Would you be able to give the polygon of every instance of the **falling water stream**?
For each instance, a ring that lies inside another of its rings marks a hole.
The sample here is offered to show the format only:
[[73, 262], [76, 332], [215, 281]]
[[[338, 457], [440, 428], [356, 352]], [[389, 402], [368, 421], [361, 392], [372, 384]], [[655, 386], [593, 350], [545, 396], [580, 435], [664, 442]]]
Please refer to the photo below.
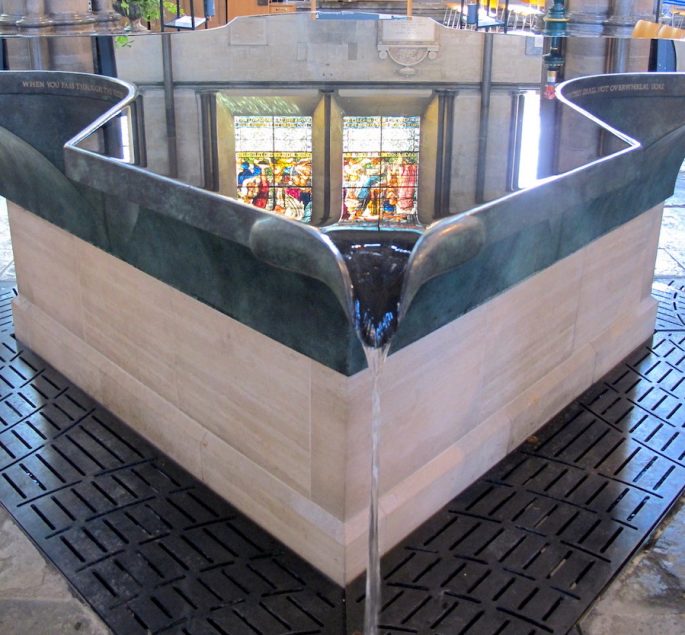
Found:
[[381, 415], [380, 380], [389, 345], [379, 348], [364, 346], [367, 363], [372, 375], [372, 408], [371, 431], [371, 475], [369, 513], [368, 559], [365, 602], [364, 625], [364, 635], [376, 635], [378, 631], [378, 621], [381, 603], [380, 541], [379, 526], [379, 491]]
[[397, 328], [400, 298], [404, 274], [413, 247], [419, 237], [419, 233], [404, 231], [388, 231], [380, 230], [376, 232], [350, 230], [330, 232], [329, 236], [337, 246], [346, 262], [353, 282], [354, 323], [357, 334], [362, 344], [372, 379], [371, 460], [371, 476], [369, 510], [368, 562], [367, 570], [364, 627], [364, 635], [377, 635], [381, 596], [379, 513], [379, 487], [381, 424], [380, 380], [392, 337]]

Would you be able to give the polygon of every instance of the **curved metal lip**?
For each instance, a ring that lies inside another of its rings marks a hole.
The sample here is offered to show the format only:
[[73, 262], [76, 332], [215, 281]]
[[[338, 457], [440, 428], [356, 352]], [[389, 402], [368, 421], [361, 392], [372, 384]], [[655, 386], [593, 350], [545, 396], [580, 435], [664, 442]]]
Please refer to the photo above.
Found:
[[[133, 84], [114, 78], [88, 73], [64, 71], [50, 71], [33, 70], [29, 71], [0, 71], [0, 92], [4, 88], [3, 84], [8, 83], [6, 80], [17, 75], [28, 76], [38, 78], [44, 78], [46, 82], [55, 77], [66, 78], [84, 78], [91, 82], [95, 80], [104, 84], [115, 84], [127, 93], [122, 97], [107, 110], [79, 133], [65, 143], [65, 148], [72, 148], [79, 150], [75, 146], [121, 112], [121, 110], [133, 102], [138, 94], [138, 90]], [[32, 93], [28, 91], [14, 91], [14, 94], [44, 94], [38, 92]]]
[[[456, 226], [473, 220], [477, 221], [482, 212], [502, 205], [546, 184], [566, 178], [571, 174], [586, 170], [597, 164], [613, 159], [618, 155], [635, 151], [641, 146], [637, 141], [584, 110], [563, 96], [563, 89], [584, 78], [579, 78], [565, 82], [557, 88], [560, 100], [621, 139], [628, 143], [628, 147], [618, 152], [583, 165], [563, 173], [545, 178], [528, 187], [495, 200], [470, 209], [451, 217], [438, 220], [424, 229], [410, 256], [401, 294], [401, 316], [405, 315], [416, 292], [429, 278], [414, 280], [415, 263], [424, 256], [423, 251], [441, 242], [443, 237]], [[152, 178], [176, 187], [180, 184], [189, 191], [221, 201], [230, 202], [231, 208], [244, 210], [245, 217], [252, 216], [254, 223], [263, 218], [277, 219], [281, 222], [297, 226], [299, 231], [306, 232], [315, 240], [325, 243], [336, 262], [344, 288], [345, 304], [344, 309], [349, 319], [353, 316], [353, 288], [348, 269], [340, 252], [331, 240], [326, 234], [334, 230], [332, 225], [325, 228], [316, 228], [282, 216], [271, 214], [232, 198], [194, 186], [172, 178], [159, 175], [134, 165], [120, 162], [125, 169], [139, 171]], [[131, 92], [127, 98], [111, 108], [83, 131], [65, 144], [65, 148], [103, 160], [111, 159], [75, 146], [133, 101], [137, 93], [136, 88], [130, 84]], [[407, 294], [412, 285], [416, 288], [409, 299]], [[237, 236], [223, 236], [228, 239], [239, 240]]]
[[[58, 77], [80, 77], [87, 78], [91, 81], [95, 80], [104, 84], [113, 84], [118, 86], [125, 90], [128, 94], [112, 107], [114, 109], [122, 107], [124, 101], [131, 95], [137, 94], [137, 90], [135, 86], [129, 82], [117, 78], [90, 73], [75, 71], [28, 70], [3, 70], [0, 74], [0, 84], [4, 83], [10, 78], [19, 75], [23, 76], [30, 75], [38, 77], [43, 75], [46, 79]], [[92, 123], [87, 129], [98, 123], [102, 117], [107, 116], [110, 111], [108, 111]], [[82, 135], [79, 132], [78, 138]]]
[[[138, 173], [162, 183], [167, 183], [172, 187], [181, 187], [185, 190], [203, 197], [209, 197], [219, 202], [230, 202], [232, 208], [242, 209], [245, 213], [246, 219], [251, 217], [251, 226], [262, 220], [284, 223], [297, 228], [311, 239], [323, 244], [334, 259], [340, 277], [341, 293], [335, 293], [340, 300], [347, 315], [353, 315], [353, 303], [352, 283], [347, 267], [341, 254], [330, 238], [316, 228], [285, 217], [262, 211], [258, 208], [243, 203], [239, 201], [184, 182], [179, 180], [154, 173], [138, 166], [79, 147], [82, 142], [115, 117], [125, 108], [131, 105], [140, 94], [135, 85], [115, 78], [102, 78], [104, 82], [111, 82], [125, 89], [127, 94], [64, 145], [65, 153], [71, 152], [85, 156], [95, 160], [118, 164], [124, 170]], [[36, 76], [46, 75], [53, 78], [55, 74], [80, 77], [100, 78], [101, 76], [84, 73], [67, 73], [51, 71], [35, 71]], [[230, 239], [249, 247], [249, 240], [239, 240], [237, 236], [223, 235], [224, 238]]]
[[673, 75], [673, 73], [636, 72], [638, 73], [624, 73], [607, 75], [605, 74], [599, 74], [589, 75], [564, 81], [556, 87], [556, 95], [560, 102], [578, 112], [591, 121], [610, 132], [627, 143], [630, 146], [623, 151], [628, 151], [633, 150], [641, 146], [640, 142], [587, 111], [579, 106], [570, 98], [565, 93], [577, 83], [585, 83], [590, 80], [611, 77], [619, 78], [628, 76], [632, 77], [639, 76], [649, 77], [651, 79], [665, 75]]
[[[569, 80], [556, 87], [557, 96], [564, 105], [570, 107], [628, 144], [628, 147], [562, 173], [537, 180], [534, 184], [450, 217], [438, 220], [429, 225], [414, 247], [409, 260], [401, 294], [401, 298], [405, 299], [413, 284], [416, 288], [408, 299], [411, 301], [420, 287], [431, 278], [426, 278], [419, 281], [412, 280], [412, 274], [415, 264], [422, 256], [422, 251], [432, 243], [438, 243], [442, 241], [442, 237], [458, 225], [473, 220], [478, 221], [478, 217], [485, 211], [501, 206], [547, 184], [568, 178], [570, 175], [580, 173], [600, 164], [611, 160], [615, 160], [617, 156], [628, 154], [639, 150], [642, 146], [637, 140], [631, 137], [588, 112], [563, 95], [563, 91], [574, 84], [595, 77], [605, 77], [609, 75], [593, 75]], [[405, 316], [410, 304], [405, 302], [401, 309], [400, 317]], [[610, 77], [639, 75], [637, 73], [614, 74]], [[652, 78], [660, 74], [654, 73], [644, 73]]]
[[[140, 167], [78, 147], [80, 143], [117, 115], [134, 101], [138, 94], [136, 87], [124, 81], [112, 78], [101, 79], [113, 83], [127, 90], [127, 94], [78, 134], [65, 144], [65, 154], [72, 153], [112, 165], [118, 164], [121, 169], [171, 187], [180, 188], [192, 195], [223, 205], [251, 227], [260, 220], [265, 219], [298, 227], [299, 232], [305, 233], [309, 239], [324, 245], [334, 260], [339, 276], [338, 283], [342, 286], [338, 290], [332, 289], [338, 298], [345, 297], [343, 308], [350, 320], [353, 314], [352, 282], [341, 253], [326, 234], [333, 231], [332, 226], [316, 228], [288, 218], [266, 212], [237, 200], [175, 179], [157, 174]], [[468, 223], [477, 224], [483, 212], [502, 206], [531, 191], [589, 169], [594, 166], [639, 149], [641, 145], [638, 141], [586, 111], [565, 94], [570, 86], [595, 77], [647, 76], [651, 79], [673, 73], [627, 73], [612, 75], [595, 75], [570, 80], [557, 87], [557, 96], [564, 105], [572, 108], [628, 144], [626, 148], [563, 173], [545, 178], [528, 187], [450, 217], [438, 220], [426, 228], [412, 250], [407, 267], [401, 297], [401, 316], [405, 315], [419, 288], [433, 276], [422, 277], [416, 266], [418, 260], [425, 257], [424, 251], [433, 249], [442, 242], [442, 237], [459, 225]], [[217, 229], [216, 233], [226, 239], [249, 246], [249, 232], [243, 236]], [[72, 73], [35, 71], [36, 76], [42, 74], [52, 77], [56, 75], [98, 77], [85, 73]], [[212, 231], [189, 212], [184, 221], [206, 231]], [[164, 214], [170, 214], [161, 204], [154, 209]], [[455, 268], [464, 262], [457, 258]], [[408, 290], [413, 288], [413, 292], [407, 297]], [[489, 236], [482, 236], [486, 242]]]

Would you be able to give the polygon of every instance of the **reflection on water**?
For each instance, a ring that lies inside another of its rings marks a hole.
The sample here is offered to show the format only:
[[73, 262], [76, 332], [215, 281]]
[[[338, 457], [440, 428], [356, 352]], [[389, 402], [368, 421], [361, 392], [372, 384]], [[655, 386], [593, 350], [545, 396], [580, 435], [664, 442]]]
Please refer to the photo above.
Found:
[[354, 316], [355, 327], [363, 344], [375, 348], [381, 347], [388, 343], [396, 329], [404, 273], [412, 249], [420, 236], [419, 231], [391, 231], [367, 229], [336, 229], [327, 233], [342, 255], [345, 260], [353, 282]]
[[[442, 216], [470, 209], [484, 200], [493, 200], [518, 187], [527, 187], [540, 176], [540, 164], [560, 172], [602, 156], [602, 131], [593, 123], [576, 128], [573, 113], [543, 109], [534, 73], [542, 68], [533, 64], [529, 80], [482, 86], [477, 82], [466, 83], [448, 95], [440, 83], [423, 82], [420, 89], [410, 87], [402, 109], [382, 92], [356, 97], [355, 110], [369, 115], [347, 115], [336, 101], [339, 94], [337, 86], [302, 85], [309, 94], [321, 89], [321, 97], [308, 107], [293, 97], [294, 91], [276, 97], [288, 106], [288, 115], [276, 109], [251, 118], [238, 105], [226, 105], [220, 98], [227, 85], [208, 86], [188, 82], [168, 92], [152, 80], [142, 89], [145, 106], [144, 131], [141, 111], [128, 111], [87, 139], [83, 145], [122, 161], [137, 163], [250, 204], [256, 208], [319, 225], [337, 224], [328, 234], [345, 259], [354, 284], [354, 324], [365, 348], [374, 383], [371, 440], [371, 480], [366, 630], [371, 635], [377, 631], [377, 611], [380, 604], [378, 487], [381, 417], [378, 383], [384, 357], [397, 326], [404, 271], [421, 227]], [[376, 223], [375, 231], [361, 232], [349, 225]], [[173, 128], [165, 117], [173, 105], [179, 125]], [[512, 104], [523, 93], [522, 118]], [[416, 225], [416, 231], [400, 231], [401, 224]], [[573, 134], [573, 145], [558, 142]], [[429, 105], [422, 103], [427, 89], [431, 96]], [[554, 132], [543, 137], [543, 128]], [[262, 89], [277, 93], [277, 87]]]
[[[540, 89], [525, 87], [503, 87], [491, 90], [490, 104], [497, 117], [490, 116], [484, 125], [479, 108], [480, 91], [473, 87], [455, 99], [453, 119], [438, 126], [431, 118], [432, 103], [426, 112], [410, 117], [339, 117], [321, 125], [311, 114], [244, 116], [216, 108], [219, 114], [195, 127], [180, 128], [182, 142], [163, 133], [160, 89], [152, 88], [144, 91], [144, 123], [131, 109], [82, 142], [87, 149], [141, 165], [154, 172], [168, 175], [172, 142], [178, 162], [177, 179], [215, 191], [266, 211], [318, 226], [325, 225], [419, 227], [501, 197], [514, 190], [532, 186], [538, 180], [588, 163], [624, 145], [601, 143], [605, 134], [598, 125], [569, 110], [549, 111], [549, 100], [540, 100]], [[177, 111], [184, 122], [196, 116], [195, 103], [178, 91]], [[219, 102], [220, 90], [204, 98]], [[478, 199], [477, 184], [483, 181], [482, 199]], [[487, 145], [477, 142], [485, 134]], [[364, 98], [359, 99], [359, 108], [364, 108]], [[215, 157], [206, 149], [216, 148]], [[336, 137], [336, 128], [344, 133]], [[278, 101], [288, 102], [288, 95]]]
[[[399, 227], [426, 227], [435, 220], [468, 210], [534, 184], [538, 180], [588, 163], [621, 146], [605, 142], [602, 128], [557, 105], [548, 74], [551, 39], [467, 33], [448, 30], [441, 32], [440, 72], [431, 74], [428, 61], [410, 81], [383, 68], [383, 82], [376, 75], [383, 63], [374, 47], [375, 59], [340, 61], [346, 73], [345, 80], [319, 79], [332, 62], [318, 55], [330, 46], [324, 40], [293, 51], [303, 59], [284, 68], [275, 58], [275, 42], [250, 35], [248, 20], [243, 25], [244, 44], [225, 47], [226, 36], [218, 31], [173, 38], [173, 73], [164, 75], [164, 47], [155, 47], [155, 37], [138, 38], [132, 47], [115, 50], [120, 77], [137, 82], [141, 92], [139, 109], [107, 127], [119, 126], [120, 134], [105, 129], [86, 142], [89, 148], [273, 213], [316, 226], [340, 225], [381, 225]], [[609, 64], [610, 47], [593, 43], [591, 52], [584, 42], [571, 41], [554, 49], [555, 81], [569, 77], [582, 62], [582, 70], [601, 72]], [[221, 46], [222, 65], [209, 75], [198, 65], [200, 56], [184, 44], [195, 36]], [[469, 64], [451, 64], [450, 42], [464, 36], [463, 50], [474, 47]], [[493, 43], [491, 80], [484, 82], [482, 49], [484, 40]], [[360, 57], [364, 42], [358, 24], [353, 39]], [[137, 48], [149, 55], [143, 68], [135, 63]], [[322, 23], [315, 26], [297, 23], [300, 30], [330, 28]], [[254, 79], [247, 78], [246, 68], [254, 69]], [[208, 79], [194, 79], [201, 70]], [[187, 54], [176, 57], [177, 47]], [[363, 29], [376, 29], [370, 22]]]

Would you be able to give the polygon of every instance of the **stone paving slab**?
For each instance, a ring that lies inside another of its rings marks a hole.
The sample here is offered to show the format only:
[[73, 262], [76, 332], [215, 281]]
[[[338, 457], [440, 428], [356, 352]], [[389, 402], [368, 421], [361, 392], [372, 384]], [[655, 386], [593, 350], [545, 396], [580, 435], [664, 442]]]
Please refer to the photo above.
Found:
[[0, 505], [0, 635], [60, 635], [64, 634], [95, 635], [108, 635], [110, 631], [87, 605], [71, 591], [62, 575], [43, 558], [10, 517]]
[[665, 207], [663, 216], [655, 274], [657, 277], [668, 276], [685, 277], [685, 207], [678, 207]]
[[685, 630], [685, 550], [683, 544], [685, 537], [685, 498], [681, 497], [676, 507], [644, 548], [623, 570], [605, 593], [599, 599], [575, 629], [578, 635], [681, 635]]
[[0, 283], [15, 283], [16, 279], [11, 242], [7, 209], [5, 198], [0, 197]]

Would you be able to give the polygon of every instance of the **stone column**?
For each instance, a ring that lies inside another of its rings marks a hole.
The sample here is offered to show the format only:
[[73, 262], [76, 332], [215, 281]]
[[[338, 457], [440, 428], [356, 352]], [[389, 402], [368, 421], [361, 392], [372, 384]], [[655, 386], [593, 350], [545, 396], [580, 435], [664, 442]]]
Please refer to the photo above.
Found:
[[[0, 0], [0, 33], [5, 31], [11, 34], [21, 31], [20, 24], [28, 19], [37, 25], [44, 26], [48, 24], [47, 20], [41, 20], [40, 16], [45, 14], [43, 0]], [[7, 38], [6, 43], [7, 54], [6, 61], [11, 69], [18, 70], [43, 69], [45, 60], [47, 56], [47, 43], [29, 40]]]
[[[116, 30], [122, 18], [112, 10], [112, 0], [92, 0], [92, 10], [90, 0], [0, 0], [0, 29], [7, 28], [14, 32], [35, 37], [31, 37], [8, 46], [8, 59], [12, 69], [58, 70], [88, 72], [94, 72], [92, 33], [108, 34]], [[63, 33], [65, 37], [56, 37]], [[75, 37], [81, 33], [84, 37]]]
[[18, 21], [17, 25], [23, 29], [26, 28], [34, 28], [49, 27], [52, 23], [45, 5], [45, 0], [25, 0], [25, 9], [24, 16]]
[[608, 18], [606, 24], [605, 33], [612, 35], [616, 35], [629, 36], [636, 21], [642, 19], [655, 20], [656, 18], [654, 11], [655, 4], [654, 0], [612, 0], [611, 7], [611, 13]]
[[[36, 33], [57, 33], [62, 30], [72, 33], [77, 32], [92, 32], [96, 23], [121, 21], [121, 17], [112, 10], [112, 0], [92, 0], [93, 10], [88, 0], [0, 0], [0, 26], [14, 26], [18, 31], [42, 29]], [[110, 25], [105, 25], [104, 30], [108, 29]]]
[[564, 79], [572, 79], [578, 77], [589, 75], [600, 74], [606, 72], [606, 67], [609, 43], [605, 38], [568, 38], [564, 43]]
[[56, 26], [68, 26], [74, 29], [81, 30], [81, 27], [91, 26], [95, 21], [95, 17], [90, 8], [88, 0], [43, 0], [45, 4], [45, 10], [52, 22]]
[[568, 29], [570, 33], [578, 33], [620, 35], [629, 36], [635, 23], [639, 19], [654, 19], [654, 0], [566, 0], [567, 13], [570, 20]]
[[91, 4], [97, 23], [99, 23], [98, 30], [110, 28], [118, 24], [121, 20], [121, 16], [113, 10], [113, 0], [92, 0]]
[[568, 32], [572, 34], [601, 34], [604, 30], [604, 24], [611, 14], [611, 0], [566, 0], [567, 14], [569, 18], [568, 28]]
[[649, 45], [644, 41], [628, 39], [638, 19], [657, 20], [654, 11], [655, 5], [654, 0], [612, 0], [611, 7], [612, 12], [605, 24], [605, 34], [620, 36], [612, 41], [609, 64], [606, 70], [613, 72], [643, 71], [648, 69], [649, 53]]
[[[50, 38], [48, 44], [50, 69], [56, 69], [68, 71], [94, 72], [92, 42], [90, 37], [70, 37]], [[46, 13], [52, 25], [52, 32], [57, 33], [62, 30], [89, 33], [94, 31], [95, 17], [90, 9], [88, 0], [44, 0]]]
[[26, 10], [26, 0], [0, 0], [0, 29], [7, 29], [14, 28], [18, 20], [24, 17]]

